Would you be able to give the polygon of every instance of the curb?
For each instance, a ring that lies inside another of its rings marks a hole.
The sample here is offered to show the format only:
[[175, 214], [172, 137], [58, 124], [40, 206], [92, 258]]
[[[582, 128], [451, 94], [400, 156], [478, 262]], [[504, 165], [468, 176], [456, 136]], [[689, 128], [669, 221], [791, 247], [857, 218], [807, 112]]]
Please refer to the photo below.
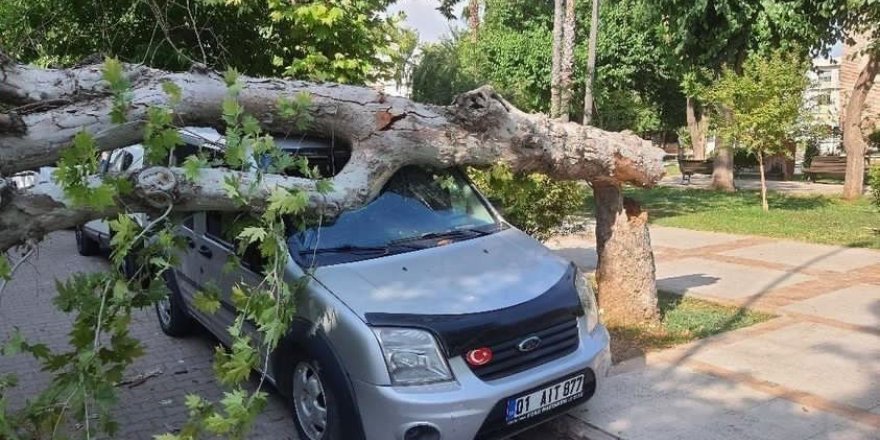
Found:
[[566, 414], [549, 421], [515, 437], [516, 440], [546, 440], [550, 438], [558, 440], [622, 440], [621, 438], [606, 432], [570, 414]]

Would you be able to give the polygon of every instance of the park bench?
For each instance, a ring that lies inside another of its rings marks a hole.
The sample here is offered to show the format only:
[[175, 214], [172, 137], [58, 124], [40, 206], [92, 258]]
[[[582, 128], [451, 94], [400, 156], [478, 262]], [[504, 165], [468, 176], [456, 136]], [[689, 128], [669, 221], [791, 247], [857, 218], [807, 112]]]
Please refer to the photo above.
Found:
[[[807, 180], [811, 181], [815, 181], [818, 176], [827, 176], [844, 178], [846, 173], [846, 156], [815, 156], [812, 160], [808, 168], [804, 168], [803, 172]], [[866, 172], [870, 165], [870, 159], [866, 157], [865, 166]]]
[[692, 174], [700, 174], [711, 175], [713, 172], [713, 160], [682, 159], [679, 159], [678, 162], [680, 171], [682, 175], [682, 183], [690, 184]]

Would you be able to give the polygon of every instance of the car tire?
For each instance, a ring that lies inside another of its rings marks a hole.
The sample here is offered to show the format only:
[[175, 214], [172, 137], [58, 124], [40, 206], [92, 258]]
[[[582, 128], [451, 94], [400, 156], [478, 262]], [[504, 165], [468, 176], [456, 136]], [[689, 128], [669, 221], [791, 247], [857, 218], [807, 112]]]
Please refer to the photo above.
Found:
[[301, 440], [341, 440], [346, 439], [343, 433], [341, 412], [337, 398], [340, 394], [328, 376], [320, 361], [306, 356], [299, 356], [295, 355], [293, 359], [291, 376], [289, 382], [291, 388], [287, 391], [290, 396], [289, 400], [295, 426]]
[[194, 323], [186, 308], [185, 304], [179, 290], [173, 277], [166, 272], [163, 276], [168, 290], [168, 296], [157, 302], [155, 306], [157, 317], [161, 330], [167, 335], [173, 337], [182, 337], [191, 333]]
[[77, 227], [75, 230], [76, 244], [78, 253], [83, 256], [92, 256], [98, 254], [100, 251], [100, 246], [98, 242], [90, 237], [87, 234], [82, 227]]

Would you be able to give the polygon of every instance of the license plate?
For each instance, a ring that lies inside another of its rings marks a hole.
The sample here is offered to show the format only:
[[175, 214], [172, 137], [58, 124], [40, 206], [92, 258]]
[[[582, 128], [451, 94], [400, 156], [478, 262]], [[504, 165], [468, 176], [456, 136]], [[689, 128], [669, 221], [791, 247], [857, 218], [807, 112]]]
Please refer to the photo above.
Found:
[[548, 386], [526, 395], [511, 398], [507, 401], [506, 414], [506, 420], [508, 424], [514, 423], [549, 411], [579, 398], [583, 396], [584, 375], [579, 375]]

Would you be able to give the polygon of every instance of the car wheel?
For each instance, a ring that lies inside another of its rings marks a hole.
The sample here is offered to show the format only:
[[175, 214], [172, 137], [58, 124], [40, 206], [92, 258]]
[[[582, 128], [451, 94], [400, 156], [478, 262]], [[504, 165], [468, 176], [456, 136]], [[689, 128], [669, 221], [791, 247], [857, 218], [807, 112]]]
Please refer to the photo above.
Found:
[[291, 381], [291, 404], [293, 408], [294, 421], [300, 437], [304, 440], [337, 440], [342, 439], [340, 425], [340, 415], [337, 404], [336, 395], [331, 384], [322, 377], [322, 370], [319, 363], [313, 359], [300, 359], [295, 364]]
[[91, 256], [95, 255], [101, 250], [98, 242], [88, 236], [85, 232], [82, 227], [77, 227], [75, 230], [76, 244], [78, 253], [83, 256]]
[[155, 305], [157, 316], [161, 329], [166, 335], [174, 337], [180, 337], [188, 335], [191, 331], [193, 326], [193, 321], [187, 311], [178, 289], [173, 280], [170, 276], [166, 275], [165, 280], [169, 291], [166, 297], [158, 301]]

